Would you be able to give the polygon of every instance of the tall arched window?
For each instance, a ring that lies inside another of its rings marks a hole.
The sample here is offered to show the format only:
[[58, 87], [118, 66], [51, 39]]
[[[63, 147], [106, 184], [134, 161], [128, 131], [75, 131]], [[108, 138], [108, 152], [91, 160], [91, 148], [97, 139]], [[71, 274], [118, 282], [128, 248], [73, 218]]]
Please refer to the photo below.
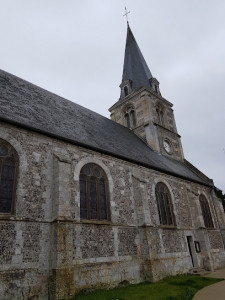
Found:
[[133, 107], [134, 106], [129, 106], [125, 109], [124, 113], [125, 111], [124, 117], [125, 121], [125, 125], [129, 128], [137, 127], [136, 126], [136, 120], [135, 111]]
[[12, 214], [13, 212], [16, 187], [17, 176], [18, 168], [18, 156], [16, 152], [12, 146], [4, 140], [0, 139], [0, 214]]
[[205, 227], [208, 228], [214, 228], [214, 226], [211, 214], [210, 208], [208, 202], [206, 198], [202, 193], [199, 197], [200, 204], [201, 208], [204, 221]]
[[91, 163], [84, 165], [81, 170], [80, 175], [80, 219], [99, 220], [110, 220], [109, 208], [108, 189], [108, 181], [104, 171], [98, 165]]
[[157, 204], [159, 215], [160, 223], [163, 225], [175, 225], [175, 218], [173, 213], [171, 196], [169, 190], [165, 184], [161, 182], [157, 184], [155, 189]]

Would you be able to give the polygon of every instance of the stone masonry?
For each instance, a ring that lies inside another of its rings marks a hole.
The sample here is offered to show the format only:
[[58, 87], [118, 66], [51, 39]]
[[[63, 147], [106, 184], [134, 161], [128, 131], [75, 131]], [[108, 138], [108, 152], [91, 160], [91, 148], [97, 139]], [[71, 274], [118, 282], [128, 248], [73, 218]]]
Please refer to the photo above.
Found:
[[[17, 152], [20, 159], [18, 181], [14, 215], [9, 217], [0, 216], [0, 261], [1, 265], [0, 278], [0, 299], [7, 300], [38, 299], [59, 299], [66, 298], [83, 289], [115, 286], [124, 280], [135, 283], [147, 280], [157, 280], [167, 276], [187, 272], [194, 267], [213, 269], [225, 265], [224, 245], [221, 233], [225, 233], [225, 222], [223, 209], [219, 199], [212, 194], [211, 188], [166, 174], [71, 144], [1, 122], [0, 138], [10, 143]], [[109, 185], [110, 209], [111, 221], [80, 220], [80, 203], [79, 174], [82, 167], [88, 163], [94, 163], [100, 166], [106, 173]], [[158, 182], [164, 182], [170, 190], [176, 222], [176, 228], [160, 225], [155, 195], [155, 187]], [[202, 192], [208, 198], [215, 228], [207, 230], [204, 225], [199, 202], [199, 196]], [[187, 241], [188, 235], [193, 240], [192, 248], [197, 240], [200, 244], [201, 252], [197, 253], [193, 247], [193, 263], [190, 256]]]

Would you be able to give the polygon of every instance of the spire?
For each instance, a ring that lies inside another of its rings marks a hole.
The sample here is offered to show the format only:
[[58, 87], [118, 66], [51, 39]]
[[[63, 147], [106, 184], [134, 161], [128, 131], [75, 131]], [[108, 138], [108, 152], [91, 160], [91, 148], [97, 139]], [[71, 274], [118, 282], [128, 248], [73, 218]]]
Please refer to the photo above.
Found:
[[151, 85], [149, 80], [152, 78], [152, 75], [139, 48], [137, 43], [130, 28], [128, 22], [127, 33], [127, 37], [126, 41], [125, 54], [123, 70], [122, 82], [127, 81], [127, 80], [131, 81], [132, 87], [133, 92], [143, 86], [149, 89], [151, 88]]

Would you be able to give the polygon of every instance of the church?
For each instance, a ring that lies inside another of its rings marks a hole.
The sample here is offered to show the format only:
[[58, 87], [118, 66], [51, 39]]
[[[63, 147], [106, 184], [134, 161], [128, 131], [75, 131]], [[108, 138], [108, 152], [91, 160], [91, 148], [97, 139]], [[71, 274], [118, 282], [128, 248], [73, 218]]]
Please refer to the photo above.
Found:
[[214, 192], [214, 182], [205, 175], [184, 158], [180, 136], [177, 130], [173, 112], [173, 104], [164, 98], [161, 94], [158, 80], [152, 75], [128, 24], [121, 89], [119, 100], [109, 109], [111, 120], [4, 71], [0, 71], [0, 262], [0, 300], [40, 299], [64, 299], [84, 289], [115, 287], [122, 282], [136, 283], [144, 281], [155, 281], [167, 276], [186, 273], [200, 269], [211, 270], [225, 266], [225, 216], [221, 201]]

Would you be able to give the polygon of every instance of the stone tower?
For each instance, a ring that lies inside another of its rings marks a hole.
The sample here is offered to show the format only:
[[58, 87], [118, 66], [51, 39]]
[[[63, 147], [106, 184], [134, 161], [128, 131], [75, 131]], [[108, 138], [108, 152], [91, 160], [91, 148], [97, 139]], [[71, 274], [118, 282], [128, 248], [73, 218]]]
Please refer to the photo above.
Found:
[[172, 107], [173, 104], [161, 96], [158, 80], [153, 77], [143, 56], [128, 24], [123, 71], [122, 82], [120, 86], [121, 91], [119, 100], [109, 109], [112, 120], [124, 126], [128, 127], [155, 151], [178, 160], [183, 160], [183, 154], [180, 136], [177, 131]]

